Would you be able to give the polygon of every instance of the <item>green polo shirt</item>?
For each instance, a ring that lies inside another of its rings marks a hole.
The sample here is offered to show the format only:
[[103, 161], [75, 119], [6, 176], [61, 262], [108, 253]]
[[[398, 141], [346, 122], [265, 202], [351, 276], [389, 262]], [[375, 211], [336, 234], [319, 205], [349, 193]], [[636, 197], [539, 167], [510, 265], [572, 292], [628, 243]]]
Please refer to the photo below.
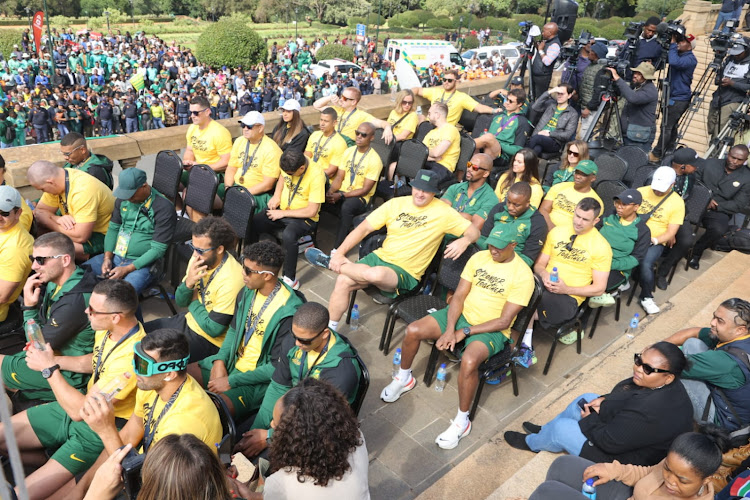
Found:
[[490, 210], [498, 203], [498, 198], [489, 184], [485, 183], [473, 193], [471, 197], [468, 196], [469, 182], [465, 181], [460, 183], [451, 185], [446, 191], [442, 199], [450, 202], [450, 205], [460, 213], [465, 213], [472, 216], [477, 215], [484, 219], [486, 219]]
[[736, 389], [743, 386], [746, 382], [743, 371], [732, 356], [724, 351], [716, 350], [719, 340], [710, 336], [710, 328], [701, 328], [698, 338], [709, 347], [708, 351], [688, 356], [692, 366], [682, 372], [682, 378], [700, 380], [721, 388]]

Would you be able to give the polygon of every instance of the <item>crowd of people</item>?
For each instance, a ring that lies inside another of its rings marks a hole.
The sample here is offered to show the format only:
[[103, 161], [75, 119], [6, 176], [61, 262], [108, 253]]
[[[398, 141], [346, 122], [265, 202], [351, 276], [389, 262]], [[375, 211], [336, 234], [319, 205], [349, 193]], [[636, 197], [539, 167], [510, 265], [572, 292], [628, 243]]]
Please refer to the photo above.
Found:
[[[549, 88], [549, 67], [561, 52], [555, 23], [546, 24], [532, 67], [531, 89], [518, 77], [480, 102], [457, 89], [461, 71], [443, 68], [439, 86], [402, 89], [387, 120], [378, 118], [358, 107], [364, 91], [355, 76], [332, 78], [337, 88], [326, 95], [284, 96], [278, 126], [266, 131], [265, 106], [240, 110], [241, 135], [235, 139], [217, 119], [231, 117], [212, 97], [237, 84], [218, 77], [191, 86], [178, 117], [189, 122], [178, 194], [159, 193], [139, 168], [124, 169], [114, 184], [111, 160], [91, 152], [84, 133], [67, 130], [59, 145], [64, 168], [46, 160], [33, 161], [26, 174], [30, 185], [44, 194], [32, 203], [4, 182], [5, 164], [0, 162], [0, 333], [9, 335], [37, 324], [44, 339], [31, 337], [15, 351], [0, 355], [0, 375], [18, 411], [0, 430], [12, 429], [31, 473], [25, 482], [31, 497], [105, 498], [119, 492], [118, 463], [134, 448], [144, 455], [142, 498], [156, 498], [157, 482], [180, 482], [171, 498], [180, 498], [180, 488], [211, 488], [211, 498], [261, 498], [254, 487], [214, 473], [216, 443], [222, 442], [222, 418], [232, 418], [243, 431], [233, 449], [252, 459], [269, 458], [264, 498], [368, 498], [366, 445], [356, 418], [364, 368], [353, 343], [338, 331], [354, 291], [375, 288], [382, 303], [420, 293], [428, 282], [446, 298], [445, 306], [407, 325], [399, 368], [379, 398], [392, 404], [418, 385], [411, 369], [423, 339], [460, 356], [457, 414], [435, 441], [441, 449], [453, 449], [471, 432], [470, 407], [480, 381], [477, 367], [491, 357], [511, 349], [513, 363], [526, 369], [536, 363], [533, 340], [539, 330], [555, 331], [586, 310], [614, 305], [616, 295], [633, 286], [640, 287], [640, 305], [648, 315], [660, 313], [653, 288], [667, 289], [670, 267], [688, 254], [692, 268], [728, 229], [730, 219], [750, 205], [749, 148], [734, 145], [726, 159], [701, 159], [694, 150], [667, 143], [646, 177], [605, 197], [596, 192], [599, 169], [588, 143], [576, 138], [598, 125], [578, 111], [588, 67], [579, 86], [568, 82]], [[580, 478], [598, 477], [598, 485], [618, 481], [648, 496], [658, 489], [676, 498], [703, 497], [713, 491], [705, 479], [716, 469], [714, 452], [695, 458], [691, 443], [722, 442], [721, 432], [744, 430], [750, 421], [749, 302], [738, 298], [722, 302], [708, 328], [688, 328], [634, 355], [633, 374], [605, 395], [584, 394], [547, 425], [524, 423], [525, 434], [509, 431], [504, 438], [517, 449], [577, 454], [582, 461], [560, 462], [534, 498], [549, 498], [546, 487], [565, 495]], [[656, 131], [649, 114], [655, 68], [645, 59], [632, 67], [632, 88], [614, 71], [611, 77], [626, 102], [622, 115], [623, 143], [649, 151]], [[173, 298], [182, 312], [144, 322], [140, 298], [162, 275], [169, 248], [186, 244], [191, 254]], [[179, 77], [157, 73], [150, 86], [164, 84], [166, 93], [181, 92], [191, 77], [177, 61], [186, 56], [154, 39], [124, 38], [117, 44], [148, 70], [161, 64], [144, 61], [158, 55]], [[327, 306], [305, 299], [296, 269], [302, 243], [309, 263], [337, 274]], [[229, 190], [253, 195], [252, 227], [242, 249], [232, 225], [221, 213]], [[203, 170], [215, 176], [217, 186], [212, 214], [181, 208], [183, 194], [206, 187], [190, 179]], [[712, 192], [702, 222], [706, 230], [694, 245], [685, 206], [699, 181]], [[314, 247], [320, 218], [339, 216], [333, 248]], [[318, 131], [312, 131], [300, 116], [303, 103], [320, 112]], [[405, 177], [401, 159], [422, 151], [421, 170]], [[445, 265], [461, 276], [452, 290], [434, 280]], [[459, 123], [465, 110], [483, 119], [487, 130], [469, 130]], [[199, 467], [202, 473], [167, 478], [171, 467]], [[719, 426], [705, 430], [711, 437], [688, 433], [695, 422]], [[298, 52], [295, 41], [274, 55], [285, 60]], [[123, 114], [128, 131], [140, 127], [136, 103], [136, 115]], [[477, 137], [468, 155], [460, 127]], [[580, 330], [559, 336], [562, 343], [580, 342]], [[85, 43], [95, 55], [115, 42]], [[100, 114], [101, 127], [114, 132], [119, 125]], [[512, 328], [524, 309], [529, 319], [525, 329]], [[426, 117], [415, 109], [419, 98], [430, 102]], [[677, 57], [686, 44], [675, 40], [668, 53]], [[675, 470], [693, 482], [674, 486]], [[264, 67], [252, 79], [273, 80]], [[0, 432], [0, 450], [7, 451], [6, 435]], [[498, 383], [507, 370], [501, 370], [488, 381]], [[633, 491], [613, 486], [624, 499]]]

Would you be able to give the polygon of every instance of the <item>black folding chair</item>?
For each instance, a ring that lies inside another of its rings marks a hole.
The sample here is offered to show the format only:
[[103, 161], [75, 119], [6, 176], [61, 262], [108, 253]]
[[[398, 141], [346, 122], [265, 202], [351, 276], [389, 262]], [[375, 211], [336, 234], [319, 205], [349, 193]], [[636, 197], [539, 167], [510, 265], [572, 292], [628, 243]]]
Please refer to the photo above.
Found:
[[447, 180], [442, 182], [439, 186], [441, 194], [450, 186], [463, 180], [467, 168], [467, 164], [476, 151], [476, 144], [473, 138], [463, 132], [460, 136], [460, 152], [456, 164], [454, 175]]
[[416, 132], [413, 138], [421, 143], [425, 137], [431, 130], [435, 128], [427, 119], [418, 125]]
[[245, 240], [250, 237], [252, 219], [256, 206], [256, 202], [253, 195], [244, 187], [239, 185], [235, 185], [227, 188], [224, 203], [223, 217], [230, 223], [238, 237], [237, 254], [241, 253]]
[[[697, 239], [697, 234], [712, 197], [712, 193], [710, 189], [701, 182], [697, 182], [690, 192], [690, 196], [685, 201], [685, 219], [684, 224], [690, 224], [692, 227], [692, 243], [686, 255], [685, 270], [686, 272], [689, 268], [688, 264], [693, 255], [693, 249]], [[673, 277], [677, 267], [676, 261], [671, 270], [667, 281], [671, 283]]]
[[464, 109], [459, 119], [458, 124], [462, 126], [465, 132], [470, 133], [474, 129], [475, 125], [478, 115], [478, 113], [470, 111]]
[[618, 195], [628, 187], [618, 180], [606, 180], [597, 183], [594, 190], [604, 203], [603, 212], [606, 215], [613, 214], [615, 210], [613, 198]]
[[[612, 295], [615, 300], [615, 322], [619, 322], [620, 315], [622, 298], [622, 294], [619, 289], [620, 285], [616, 286], [606, 290], [606, 292]], [[596, 310], [593, 320], [589, 333], [588, 338], [592, 338], [593, 337], [598, 324], [599, 319], [604, 308], [602, 306]]]
[[[396, 166], [395, 173], [399, 178], [412, 179], [416, 176], [417, 172], [425, 166], [429, 153], [427, 146], [420, 141], [412, 139], [404, 141], [401, 146], [400, 154]], [[393, 188], [393, 197], [397, 196], [401, 194], [398, 190], [397, 184], [394, 181]]]
[[393, 150], [396, 144], [395, 137], [390, 144], [385, 144], [383, 137], [383, 129], [376, 129], [374, 138], [371, 142], [371, 146], [379, 155], [384, 168], [385, 169], [388, 167]]
[[636, 189], [650, 184], [650, 179], [652, 178], [653, 174], [657, 167], [649, 164], [646, 164], [636, 169], [635, 173], [632, 175], [632, 179], [629, 185], [631, 188]]
[[626, 172], [622, 179], [625, 184], [630, 185], [632, 182], [632, 175], [634, 175], [638, 168], [649, 163], [648, 155], [641, 149], [635, 146], [623, 146], [614, 152], [614, 154], [625, 162], [627, 167]]
[[163, 150], [158, 153], [156, 157], [154, 174], [152, 183], [152, 187], [169, 199], [174, 203], [177, 196], [181, 175], [183, 168], [182, 160], [176, 152], [171, 150]]
[[218, 394], [207, 391], [206, 392], [216, 407], [219, 414], [222, 427], [222, 439], [218, 446], [219, 459], [223, 464], [227, 466], [231, 465], [233, 450], [235, 443], [236, 445], [237, 428], [233, 418], [226, 404]]
[[493, 119], [495, 115], [489, 114], [480, 114], [476, 119], [473, 129], [471, 131], [471, 136], [475, 139], [479, 137], [483, 134], [489, 129]]
[[354, 354], [354, 361], [358, 364], [361, 373], [359, 379], [356, 396], [354, 400], [350, 405], [354, 413], [358, 416], [360, 411], [370, 384], [370, 378], [369, 371], [367, 367], [356, 349], [348, 338], [340, 334], [339, 336], [351, 349]]
[[[583, 331], [585, 327], [587, 317], [591, 310], [588, 306], [585, 299], [579, 306], [575, 315], [573, 318], [556, 327], [554, 333], [552, 334], [553, 340], [551, 348], [544, 367], [543, 374], [546, 375], [549, 370], [557, 345], [559, 339], [569, 333], [574, 329], [577, 333], [576, 346], [577, 353], [581, 354]], [[535, 323], [535, 333], [539, 323]], [[550, 333], [548, 330], [544, 333]]]
[[594, 186], [599, 183], [608, 180], [615, 180], [620, 181], [624, 177], [627, 167], [626, 163], [622, 159], [611, 153], [606, 153], [601, 155], [595, 160], [598, 170]]

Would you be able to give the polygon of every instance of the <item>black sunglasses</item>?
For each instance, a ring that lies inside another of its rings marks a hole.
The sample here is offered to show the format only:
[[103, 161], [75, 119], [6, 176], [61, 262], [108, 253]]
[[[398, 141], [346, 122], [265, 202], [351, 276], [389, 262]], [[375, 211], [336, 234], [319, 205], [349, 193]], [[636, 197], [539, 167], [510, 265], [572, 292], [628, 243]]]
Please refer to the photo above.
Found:
[[216, 249], [216, 247], [213, 247], [205, 249], [199, 248], [194, 246], [192, 242], [187, 242], [187, 244], [193, 251], [202, 256], [206, 253]]
[[447, 82], [454, 82], [457, 80], [454, 78], [446, 78], [442, 81]]
[[197, 110], [199, 111], [191, 110], [190, 113], [194, 116], [196, 116], [203, 112], [209, 108], [205, 108], [202, 110]]
[[634, 356], [634, 364], [639, 367], [641, 367], [646, 375], [650, 375], [654, 373], [671, 373], [671, 371], [663, 369], [655, 368], [648, 364], [643, 362], [641, 353], [635, 353]]
[[31, 263], [35, 262], [40, 265], [45, 265], [46, 261], [49, 259], [54, 259], [62, 257], [64, 255], [55, 255], [53, 256], [29, 256], [29, 259], [33, 262]]
[[256, 125], [247, 125], [243, 123], [241, 123], [241, 128], [246, 129], [251, 129]]
[[256, 274], [260, 275], [267, 274], [274, 276], [275, 275], [273, 272], [265, 270], [254, 270], [244, 265], [242, 267], [245, 274], [245, 275]]
[[0, 216], [6, 218], [10, 216], [12, 214], [18, 209], [15, 208], [10, 211], [0, 211]]
[[367, 137], [369, 136], [369, 132], [363, 132], [357, 131], [355, 132], [356, 136], [363, 137]]
[[577, 237], [577, 234], [573, 234], [570, 238], [570, 239], [569, 243], [565, 245], [565, 249], [568, 251], [572, 251], [573, 247], [573, 245]]
[[318, 333], [313, 337], [308, 339], [304, 339], [299, 337], [295, 335], [293, 331], [292, 330], [292, 335], [295, 340], [296, 341], [303, 345], [311, 345], [314, 341], [316, 339], [328, 328], [326, 327]]
[[402, 100], [402, 105], [409, 105], [413, 104], [413, 101], [408, 101], [404, 100], [403, 102]]
[[568, 151], [567, 155], [573, 155], [574, 157], [578, 157], [580, 156], [580, 152]]

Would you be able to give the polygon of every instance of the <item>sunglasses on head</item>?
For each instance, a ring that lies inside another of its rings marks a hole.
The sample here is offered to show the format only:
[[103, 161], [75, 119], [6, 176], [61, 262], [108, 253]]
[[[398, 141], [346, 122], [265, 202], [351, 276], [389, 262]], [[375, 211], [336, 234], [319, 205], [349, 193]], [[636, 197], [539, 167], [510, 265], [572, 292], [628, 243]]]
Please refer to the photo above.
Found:
[[296, 341], [303, 345], [311, 345], [314, 341], [316, 339], [325, 331], [327, 327], [326, 327], [311, 338], [307, 339], [304, 339], [299, 337], [295, 335], [293, 331], [292, 330], [292, 335], [295, 340]]
[[190, 111], [191, 115], [196, 116], [203, 112], [209, 108], [204, 108], [206, 109], [198, 110], [192, 110]]
[[663, 369], [655, 368], [648, 364], [643, 362], [641, 353], [635, 353], [634, 356], [634, 363], [636, 366], [641, 367], [646, 375], [650, 375], [654, 373], [671, 373], [671, 371]]
[[575, 157], [579, 157], [581, 153], [573, 151], [568, 151], [567, 155], [571, 155]]
[[485, 168], [480, 167], [478, 164], [473, 163], [470, 161], [468, 162], [467, 163], [467, 168], [472, 169], [473, 171], [477, 171], [481, 170], [486, 171], [488, 170]]
[[367, 137], [369, 136], [369, 132], [365, 132], [357, 131], [355, 132], [356, 136], [363, 137]]
[[245, 274], [245, 275], [256, 274], [261, 275], [268, 274], [272, 276], [276, 275], [273, 272], [265, 270], [255, 270], [243, 265], [242, 267]]
[[206, 253], [216, 249], [216, 247], [213, 247], [205, 249], [199, 248], [194, 246], [192, 242], [188, 241], [187, 244], [191, 250], [195, 252], [199, 255], [203, 255]]
[[45, 265], [46, 261], [49, 259], [54, 259], [59, 258], [65, 256], [61, 254], [62, 255], [46, 256], [29, 256], [29, 258], [32, 262], [32, 263], [36, 262], [39, 265]]

